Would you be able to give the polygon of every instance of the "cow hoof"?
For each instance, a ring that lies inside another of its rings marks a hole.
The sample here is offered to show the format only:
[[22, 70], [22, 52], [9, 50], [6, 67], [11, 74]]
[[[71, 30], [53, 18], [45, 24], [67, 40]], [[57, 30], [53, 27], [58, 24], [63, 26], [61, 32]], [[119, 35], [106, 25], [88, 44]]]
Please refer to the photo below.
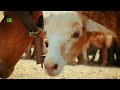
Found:
[[108, 65], [105, 63], [100, 64], [104, 67]]
[[71, 64], [74, 66], [78, 65], [78, 63], [74, 62], [76, 63]]
[[89, 63], [87, 61], [83, 63], [85, 65], [89, 65]]
[[91, 61], [88, 62], [89, 65], [93, 65], [93, 62]]

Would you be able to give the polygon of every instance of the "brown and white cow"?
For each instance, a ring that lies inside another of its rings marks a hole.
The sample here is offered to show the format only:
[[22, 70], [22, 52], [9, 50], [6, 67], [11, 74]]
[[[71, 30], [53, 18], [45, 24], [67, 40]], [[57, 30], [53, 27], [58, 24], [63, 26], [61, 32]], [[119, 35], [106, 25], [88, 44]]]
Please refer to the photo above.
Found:
[[102, 66], [104, 66], [108, 64], [108, 50], [110, 47], [112, 43], [113, 39], [113, 37], [109, 35], [99, 34], [100, 33], [95, 33], [95, 36], [94, 34], [91, 40], [91, 43], [97, 47], [98, 48], [102, 50], [102, 55], [103, 59], [102, 62]]
[[117, 37], [118, 38], [113, 38], [113, 41], [112, 46], [109, 51], [109, 61], [113, 63], [114, 59], [113, 61], [114, 54], [116, 54], [116, 64], [120, 64], [120, 11], [78, 11], [78, 13], [82, 14], [93, 20], [98, 23], [99, 23], [104, 26], [108, 29], [115, 32]]
[[[91, 37], [89, 45], [78, 57], [78, 64], [85, 64], [86, 65], [96, 63], [97, 64], [101, 64], [102, 62], [102, 66], [106, 66], [108, 63], [108, 52], [109, 54], [108, 49], [111, 48], [113, 40], [113, 37], [109, 35], [107, 35], [100, 33], [96, 32], [94, 33], [93, 33], [92, 37]], [[96, 59], [96, 55], [99, 51], [99, 56], [97, 55], [98, 60], [95, 62], [94, 59]], [[89, 58], [89, 55], [92, 55], [92, 58]]]
[[90, 41], [91, 38], [93, 34], [97, 32], [97, 33], [102, 34], [115, 36], [115, 34], [107, 29], [107, 28], [97, 23], [90, 19], [86, 20], [81, 14], [77, 14], [79, 13], [72, 11], [74, 12], [66, 12], [56, 15], [52, 15], [45, 19], [45, 26], [44, 28], [46, 32], [46, 34], [48, 41], [49, 44], [47, 56], [46, 57], [44, 63], [46, 73], [52, 76], [58, 75], [62, 70], [63, 68], [66, 64], [67, 63], [75, 60], [77, 57], [83, 50]]

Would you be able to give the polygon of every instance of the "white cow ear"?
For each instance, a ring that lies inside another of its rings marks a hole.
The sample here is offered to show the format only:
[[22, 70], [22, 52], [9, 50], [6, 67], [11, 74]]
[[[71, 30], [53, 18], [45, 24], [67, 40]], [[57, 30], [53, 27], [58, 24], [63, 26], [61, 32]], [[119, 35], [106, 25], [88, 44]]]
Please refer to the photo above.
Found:
[[82, 11], [76, 11], [78, 15], [82, 22], [82, 26], [85, 27], [86, 27], [86, 25], [89, 19], [88, 17], [82, 14]]
[[112, 35], [110, 36], [116, 37], [116, 34], [110, 30], [109, 30], [104, 26], [98, 23], [97, 23], [94, 21], [90, 19], [89, 19], [86, 24], [87, 33], [88, 32], [98, 32], [108, 35]]

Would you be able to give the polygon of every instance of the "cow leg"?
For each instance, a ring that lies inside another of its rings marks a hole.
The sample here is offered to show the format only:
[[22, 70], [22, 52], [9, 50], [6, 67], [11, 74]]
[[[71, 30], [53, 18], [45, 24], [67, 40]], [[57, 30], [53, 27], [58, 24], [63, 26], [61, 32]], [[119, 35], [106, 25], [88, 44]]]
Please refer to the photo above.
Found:
[[88, 49], [87, 50], [87, 56], [92, 55], [94, 56], [90, 59], [88, 56], [89, 62], [89, 64], [94, 64], [94, 60], [96, 55], [97, 49], [93, 44], [90, 44]]
[[113, 49], [116, 55], [116, 60], [115, 64], [118, 65], [120, 65], [120, 49], [117, 42], [116, 44], [115, 42], [114, 47], [114, 49]]
[[85, 50], [77, 57], [78, 61], [78, 64], [88, 64], [89, 59], [86, 51]]
[[114, 53], [114, 41], [111, 46], [108, 50], [108, 64], [113, 65], [115, 64]]
[[31, 56], [32, 59], [35, 59], [35, 47]]
[[33, 47], [34, 49], [33, 48], [33, 53], [31, 55], [31, 59], [35, 59], [35, 51], [34, 40], [33, 40], [31, 48]]
[[105, 46], [102, 50], [103, 59], [102, 66], [106, 66], [108, 63], [108, 51], [106, 50], [108, 50]]
[[116, 53], [117, 60], [116, 61], [116, 65], [120, 66], [120, 49], [118, 49]]
[[78, 64], [83, 64], [83, 59], [84, 61], [83, 54], [82, 52], [77, 58], [78, 58]]
[[90, 59], [90, 64], [94, 64], [94, 60], [97, 52], [97, 49], [96, 51], [94, 50], [93, 56], [91, 60]]
[[97, 64], [101, 64], [103, 60], [102, 47], [99, 52], [100, 57], [99, 58], [97, 62]]
[[71, 60], [67, 61], [67, 65], [73, 65], [74, 66], [78, 64], [78, 62], [76, 61], [78, 61], [77, 57], [73, 57], [75, 58], [71, 58]]
[[76, 56], [75, 58], [72, 62], [72, 64], [73, 66], [78, 64], [77, 60], [78, 61], [77, 57]]
[[25, 53], [25, 57], [23, 58], [27, 59], [30, 59], [31, 57], [31, 51], [32, 43], [30, 43]]
[[87, 51], [85, 50], [81, 53], [83, 53], [83, 64], [88, 65], [89, 63], [88, 64], [89, 60], [88, 55], [87, 56]]

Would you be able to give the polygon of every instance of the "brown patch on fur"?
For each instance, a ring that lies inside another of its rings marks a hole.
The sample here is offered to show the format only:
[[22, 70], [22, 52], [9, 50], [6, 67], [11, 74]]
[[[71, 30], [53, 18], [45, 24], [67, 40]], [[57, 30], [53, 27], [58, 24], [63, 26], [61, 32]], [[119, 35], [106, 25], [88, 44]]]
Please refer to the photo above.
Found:
[[82, 14], [88, 16], [88, 18], [89, 18], [95, 21], [96, 22], [101, 23], [99, 24], [103, 25], [110, 30], [115, 30], [116, 28], [115, 24], [116, 20], [116, 16], [114, 11], [83, 11]]
[[108, 49], [105, 45], [105, 47], [103, 47], [102, 52], [103, 56], [102, 54], [103, 58], [102, 66], [106, 66], [108, 62]]
[[[5, 17], [0, 24], [0, 57], [5, 63], [5, 67], [6, 68], [0, 69], [2, 70], [0, 72], [3, 73], [1, 72], [5, 73], [2, 71], [6, 71], [4, 72], [7, 73], [12, 72], [12, 69], [10, 68], [14, 68], [14, 67], [21, 57], [28, 46], [31, 42], [32, 42], [33, 38], [30, 38], [29, 35], [28, 31], [24, 26], [23, 24], [15, 13], [11, 11], [7, 12], [7, 10], [4, 15], [5, 15]], [[13, 22], [12, 23], [8, 23], [6, 20], [8, 19], [6, 18], [12, 18], [13, 20]], [[2, 67], [2, 63], [0, 66]], [[1, 74], [4, 75], [5, 75], [5, 74]]]
[[116, 33], [117, 37], [118, 38], [114, 38], [116, 39], [115, 42], [116, 40], [119, 45], [120, 48], [120, 11], [84, 11], [80, 12], [79, 10], [78, 14], [81, 14], [86, 16], [96, 22], [104, 26], [108, 29]]
[[90, 38], [90, 42], [98, 48], [102, 48], [104, 43], [105, 43], [106, 39], [106, 36], [102, 33], [97, 32], [93, 32], [92, 35], [91, 40]]
[[90, 42], [96, 47], [100, 49], [101, 47], [102, 49], [102, 53], [103, 59], [102, 66], [105, 66], [108, 62], [107, 63], [108, 56], [107, 48], [108, 50], [108, 48], [105, 43], [106, 43], [107, 40], [106, 35], [103, 34], [98, 32], [94, 32], [92, 35]]
[[78, 56], [83, 49], [83, 48], [89, 41], [92, 34], [92, 33], [87, 32], [85, 27], [83, 27], [83, 32], [82, 36], [80, 36], [78, 41], [74, 43], [70, 50], [71, 51], [73, 56]]
[[[117, 37], [114, 38], [115, 41], [117, 41], [117, 45], [118, 43], [120, 48], [120, 11], [81, 11], [83, 12], [78, 12], [78, 14], [81, 14], [86, 16], [96, 22], [104, 26], [108, 29], [116, 33]], [[103, 39], [104, 42], [101, 42], [101, 45], [100, 47], [104, 47], [103, 50], [103, 65], [105, 65], [107, 61], [106, 62], [107, 58], [107, 49], [110, 45], [112, 41], [113, 40], [106, 40], [108, 41], [104, 40]], [[102, 44], [103, 43], [103, 46]]]
[[106, 36], [106, 40], [105, 44], [107, 48], [111, 48], [109, 47], [111, 46], [113, 41], [113, 37], [111, 36]]
[[93, 32], [92, 36], [90, 40], [91, 43], [96, 47], [100, 49], [102, 48], [102, 52], [103, 56], [102, 54], [103, 58], [102, 66], [105, 66], [108, 62], [108, 48], [111, 46], [113, 38], [112, 40], [112, 36], [108, 36], [102, 33], [97, 32]]

